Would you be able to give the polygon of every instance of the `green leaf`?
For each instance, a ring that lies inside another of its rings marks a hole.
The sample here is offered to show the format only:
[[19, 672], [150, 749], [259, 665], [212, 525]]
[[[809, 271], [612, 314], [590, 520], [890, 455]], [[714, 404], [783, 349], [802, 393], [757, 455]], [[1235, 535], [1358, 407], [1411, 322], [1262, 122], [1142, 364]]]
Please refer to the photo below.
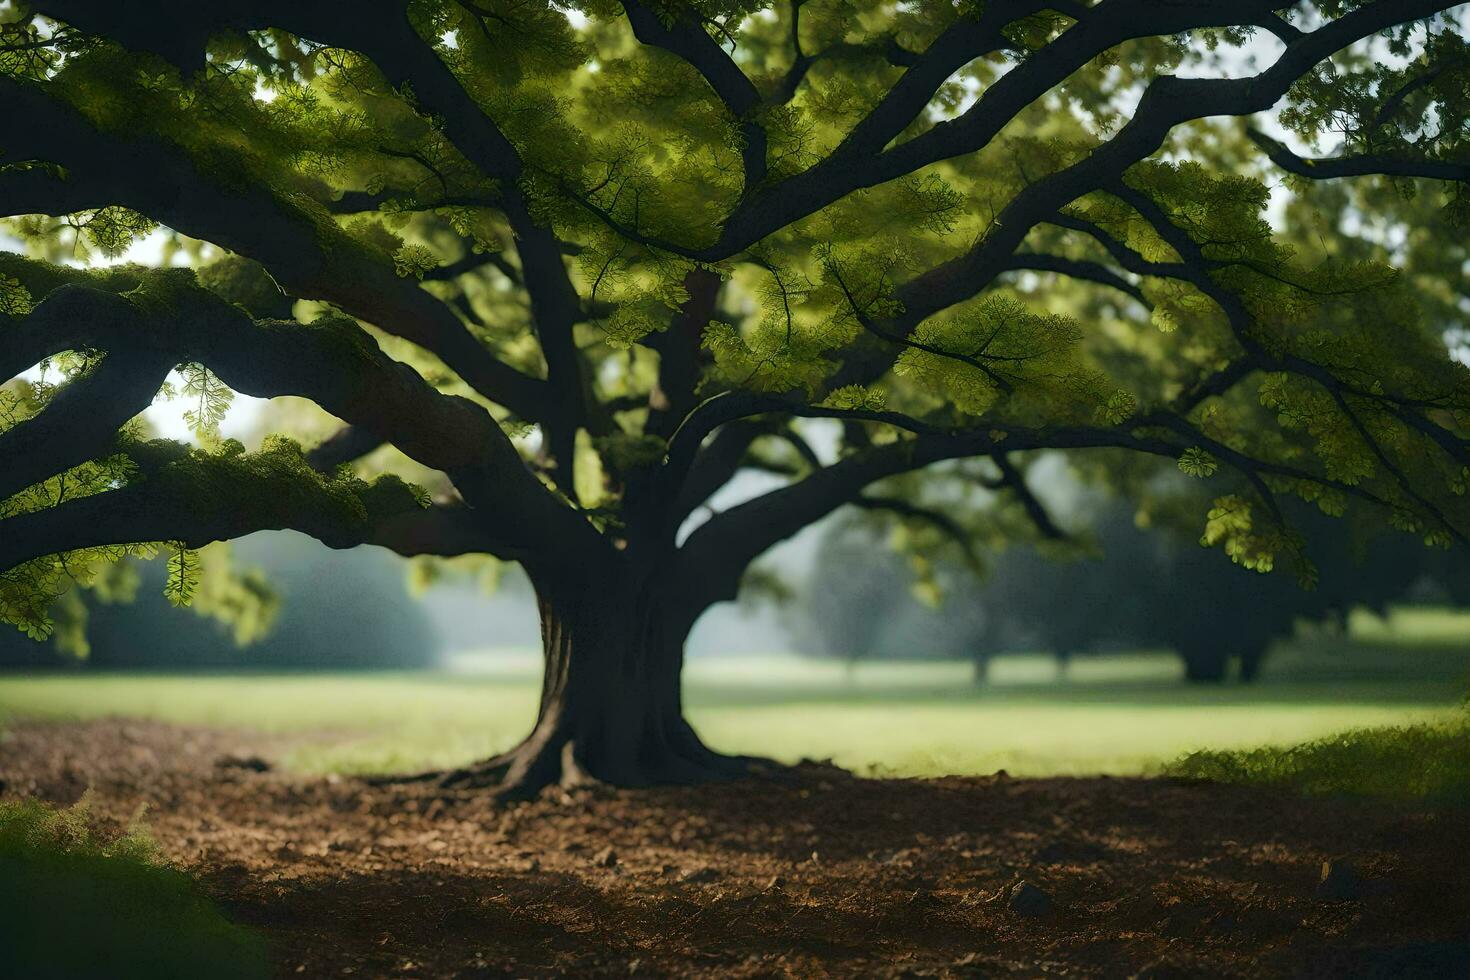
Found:
[[886, 393], [881, 389], [858, 384], [853, 384], [840, 387], [831, 392], [822, 404], [826, 406], [843, 410], [881, 411], [886, 403]]
[[234, 392], [207, 368], [199, 364], [182, 365], [180, 370], [186, 381], [181, 392], [182, 396], [195, 402], [195, 406], [184, 413], [185, 420], [196, 437], [207, 442], [215, 442], [220, 438], [219, 426], [233, 401]]
[[200, 576], [200, 560], [197, 552], [177, 544], [167, 560], [168, 575], [163, 594], [174, 607], [185, 607], [190, 605], [199, 586]]
[[1178, 468], [1184, 473], [1190, 476], [1201, 478], [1212, 476], [1218, 470], [1218, 462], [1213, 456], [1198, 446], [1187, 449], [1178, 460]]
[[1103, 418], [1110, 424], [1118, 425], [1128, 420], [1137, 411], [1138, 402], [1135, 396], [1127, 390], [1120, 389], [1111, 394], [1102, 409]]
[[438, 267], [439, 263], [437, 255], [425, 246], [414, 244], [404, 244], [396, 251], [393, 257], [395, 271], [397, 276], [422, 280], [427, 273]]
[[17, 317], [29, 314], [32, 308], [31, 295], [24, 285], [14, 278], [0, 274], [0, 314]]
[[[628, 302], [621, 305], [603, 324], [608, 346], [622, 351], [631, 348], [634, 344], [665, 326], [668, 314], [662, 304], [646, 302]], [[664, 318], [660, 319], [655, 312], [664, 313]]]

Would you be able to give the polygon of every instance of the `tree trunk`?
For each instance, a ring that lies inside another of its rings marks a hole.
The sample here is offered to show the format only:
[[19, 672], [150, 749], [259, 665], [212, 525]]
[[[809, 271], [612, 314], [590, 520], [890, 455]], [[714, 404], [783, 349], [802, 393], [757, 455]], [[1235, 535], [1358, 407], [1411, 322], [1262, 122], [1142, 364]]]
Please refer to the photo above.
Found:
[[1221, 683], [1225, 680], [1229, 659], [1228, 654], [1212, 645], [1183, 644], [1179, 652], [1184, 663], [1186, 680], [1192, 683]]
[[987, 683], [990, 657], [988, 653], [977, 652], [972, 655], [973, 670], [972, 675], [972, 683], [977, 686], [983, 686]]
[[503, 756], [446, 775], [445, 785], [497, 785], [502, 796], [530, 797], [549, 785], [607, 784], [625, 786], [696, 782], [746, 773], [757, 760], [722, 756], [706, 748], [683, 715], [681, 680], [684, 641], [690, 625], [662, 605], [656, 591], [647, 587], [629, 591], [616, 582], [537, 583], [545, 665], [538, 719], [528, 738]]
[[1240, 680], [1245, 683], [1253, 683], [1258, 679], [1262, 663], [1267, 653], [1269, 642], [1249, 643], [1240, 655]]

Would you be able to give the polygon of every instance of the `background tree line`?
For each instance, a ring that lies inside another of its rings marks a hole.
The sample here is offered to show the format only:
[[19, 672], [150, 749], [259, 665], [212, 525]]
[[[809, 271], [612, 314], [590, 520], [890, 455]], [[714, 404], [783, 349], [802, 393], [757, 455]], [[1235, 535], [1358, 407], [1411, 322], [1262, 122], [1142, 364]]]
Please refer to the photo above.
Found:
[[1189, 681], [1256, 680], [1274, 642], [1290, 639], [1300, 624], [1323, 624], [1340, 630], [1354, 608], [1381, 614], [1397, 603], [1470, 604], [1470, 559], [1456, 551], [1427, 549], [1402, 535], [1355, 534], [1353, 528], [1302, 508], [1294, 517], [1308, 538], [1307, 548], [1321, 572], [1309, 589], [1289, 576], [1256, 573], [1231, 563], [1199, 545], [1197, 534], [1176, 524], [1152, 527], [1136, 507], [1094, 495], [1083, 498], [1068, 520], [1075, 529], [1065, 544], [1018, 544], [985, 558], [981, 570], [956, 560], [917, 563], [892, 547], [893, 526], [861, 518], [832, 524], [818, 547], [818, 567], [843, 571], [805, 582], [789, 618], [798, 643], [810, 653], [847, 659], [965, 659], [974, 663], [976, 683], [985, 681], [991, 659], [1008, 652], [1054, 655], [1062, 668], [1076, 655], [1163, 648], [1177, 654]]

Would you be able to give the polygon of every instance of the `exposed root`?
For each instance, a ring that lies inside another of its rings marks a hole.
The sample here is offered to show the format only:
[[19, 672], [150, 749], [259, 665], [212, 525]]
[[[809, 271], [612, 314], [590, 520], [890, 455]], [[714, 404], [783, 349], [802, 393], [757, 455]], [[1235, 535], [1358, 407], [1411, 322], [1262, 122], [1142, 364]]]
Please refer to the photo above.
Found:
[[693, 785], [750, 778], [779, 778], [793, 768], [767, 758], [721, 754], [706, 747], [687, 725], [682, 725], [654, 752], [638, 758], [609, 758], [592, 745], [571, 737], [536, 733], [511, 751], [464, 767], [400, 777], [382, 777], [373, 781], [379, 784], [432, 782], [444, 790], [487, 790], [497, 799], [508, 801], [533, 799], [546, 789], [633, 788], [663, 785]]
[[505, 756], [499, 756], [460, 768], [428, 770], [413, 773], [368, 775], [360, 777], [362, 782], [377, 787], [435, 784], [443, 789], [477, 789], [498, 785], [506, 773], [509, 765]]
[[447, 770], [431, 770], [422, 772], [406, 774], [383, 774], [362, 776], [360, 780], [370, 786], [394, 786], [419, 784], [440, 781], [446, 774]]
[[429, 774], [429, 779], [436, 779], [441, 788], [466, 788], [471, 789], [491, 787], [499, 784], [514, 763], [514, 752], [508, 752], [461, 768]]

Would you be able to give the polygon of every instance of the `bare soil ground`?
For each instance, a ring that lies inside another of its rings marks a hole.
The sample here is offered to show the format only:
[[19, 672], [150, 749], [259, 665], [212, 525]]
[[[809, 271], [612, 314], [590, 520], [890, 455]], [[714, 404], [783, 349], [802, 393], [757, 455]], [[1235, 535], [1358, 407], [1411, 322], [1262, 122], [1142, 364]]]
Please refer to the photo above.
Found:
[[[145, 803], [148, 825], [167, 857], [199, 876], [232, 916], [266, 933], [281, 977], [767, 976], [1304, 976], [1470, 976], [1470, 813], [1360, 802], [1305, 800], [1244, 788], [1136, 779], [1014, 779], [866, 780], [815, 767], [779, 781], [623, 792], [551, 792], [532, 803], [501, 806], [480, 792], [446, 796], [424, 785], [373, 786], [357, 780], [305, 778], [258, 767], [286, 744], [263, 736], [129, 721], [15, 725], [0, 745], [0, 792], [71, 803], [90, 787], [94, 813], [121, 826]], [[1358, 873], [1335, 899], [1318, 894], [1323, 861], [1346, 859]], [[1034, 916], [1017, 911], [1010, 897], [1021, 879], [1048, 894], [1054, 907]]]

